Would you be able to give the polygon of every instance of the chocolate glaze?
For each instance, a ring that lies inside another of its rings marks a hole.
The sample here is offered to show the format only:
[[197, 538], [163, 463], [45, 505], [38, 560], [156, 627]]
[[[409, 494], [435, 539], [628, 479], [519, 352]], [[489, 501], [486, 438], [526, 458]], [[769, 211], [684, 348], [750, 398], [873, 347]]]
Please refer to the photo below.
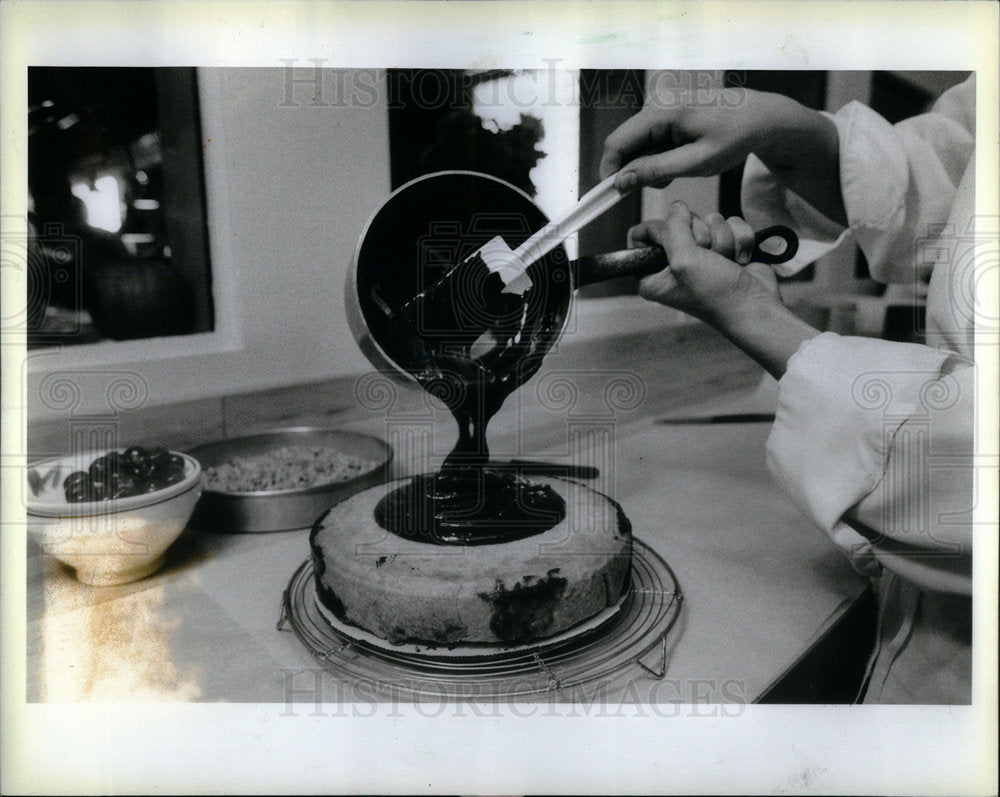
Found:
[[383, 497], [375, 507], [375, 520], [382, 527], [402, 537], [439, 545], [483, 545], [507, 542], [539, 534], [553, 527], [566, 516], [565, 501], [549, 485], [530, 482], [511, 473], [490, 468], [463, 467], [445, 469], [437, 473], [420, 475]]
[[[565, 501], [550, 487], [519, 478], [513, 471], [489, 466], [486, 426], [508, 396], [527, 376], [517, 361], [511, 369], [496, 368], [487, 354], [474, 357], [471, 342], [459, 343], [459, 335], [448, 341], [411, 330], [409, 338], [414, 356], [407, 365], [423, 388], [444, 401], [458, 424], [458, 437], [440, 472], [416, 477], [409, 483], [384, 497], [375, 508], [375, 522], [392, 533], [438, 545], [480, 545], [507, 542], [544, 532], [565, 518]], [[502, 315], [487, 332], [495, 340], [503, 340]], [[541, 358], [544, 352], [528, 348], [524, 359]]]
[[447, 406], [458, 424], [458, 440], [438, 474], [420, 477], [382, 500], [375, 512], [376, 521], [389, 531], [430, 543], [459, 545], [497, 543], [543, 532], [565, 516], [565, 504], [557, 494], [489, 465], [486, 426], [508, 396], [538, 370], [543, 358], [560, 333], [568, 311], [572, 284], [566, 252], [561, 246], [526, 270], [534, 286], [522, 296], [503, 293], [499, 277], [490, 273], [474, 253], [497, 233], [513, 248], [548, 221], [529, 198], [486, 176], [455, 172], [426, 179], [393, 196], [371, 222], [357, 262], [358, 293], [368, 328], [392, 360]]

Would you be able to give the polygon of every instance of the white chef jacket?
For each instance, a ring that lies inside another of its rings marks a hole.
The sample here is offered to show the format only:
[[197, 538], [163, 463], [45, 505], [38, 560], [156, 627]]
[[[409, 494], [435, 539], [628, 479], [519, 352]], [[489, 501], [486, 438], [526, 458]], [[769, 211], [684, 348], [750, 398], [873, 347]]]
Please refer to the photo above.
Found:
[[794, 501], [876, 583], [880, 600], [879, 639], [870, 667], [865, 702], [968, 703], [971, 698], [971, 577], [973, 489], [974, 365], [973, 361], [975, 229], [973, 204], [975, 85], [972, 78], [945, 93], [928, 113], [892, 125], [866, 106], [853, 102], [831, 117], [839, 134], [841, 188], [849, 225], [845, 230], [780, 185], [755, 156], [748, 161], [743, 188], [743, 211], [753, 227], [783, 222], [797, 229], [803, 239], [800, 266], [852, 235], [864, 253], [876, 280], [903, 283], [928, 280], [926, 346], [823, 333], [801, 345], [779, 383], [779, 402], [767, 449], [769, 470]]

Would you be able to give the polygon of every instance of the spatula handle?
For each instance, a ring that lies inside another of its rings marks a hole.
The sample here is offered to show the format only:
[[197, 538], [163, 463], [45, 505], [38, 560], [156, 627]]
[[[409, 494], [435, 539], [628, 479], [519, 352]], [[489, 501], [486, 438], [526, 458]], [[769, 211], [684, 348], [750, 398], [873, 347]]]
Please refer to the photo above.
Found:
[[526, 268], [547, 254], [568, 237], [599, 216], [619, 201], [625, 194], [614, 187], [614, 174], [601, 182], [585, 194], [573, 208], [550, 222], [531, 236], [514, 251], [514, 258]]

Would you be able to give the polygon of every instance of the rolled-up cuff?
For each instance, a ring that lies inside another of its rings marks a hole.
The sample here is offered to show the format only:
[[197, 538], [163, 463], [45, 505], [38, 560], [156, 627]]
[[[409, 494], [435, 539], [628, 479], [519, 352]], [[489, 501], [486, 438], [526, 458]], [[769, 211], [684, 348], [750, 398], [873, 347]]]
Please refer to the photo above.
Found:
[[794, 193], [784, 187], [755, 155], [749, 155], [743, 177], [741, 200], [745, 218], [752, 227], [758, 229], [775, 224], [784, 224], [796, 230], [800, 239], [798, 252], [794, 258], [786, 263], [773, 266], [774, 270], [779, 276], [786, 277], [793, 275], [839, 245], [850, 234], [849, 230], [830, 220]]
[[867, 258], [871, 268], [876, 269], [887, 260], [897, 237], [904, 228], [910, 182], [907, 155], [890, 123], [877, 113], [861, 103], [851, 102], [831, 117], [837, 129], [839, 141], [841, 191], [851, 233]]

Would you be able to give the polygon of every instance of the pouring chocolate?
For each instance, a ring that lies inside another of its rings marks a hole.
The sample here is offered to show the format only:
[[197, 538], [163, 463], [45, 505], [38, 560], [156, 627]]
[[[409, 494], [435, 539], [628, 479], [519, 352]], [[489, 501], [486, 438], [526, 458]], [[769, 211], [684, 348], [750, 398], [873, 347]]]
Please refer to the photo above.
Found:
[[[493, 540], [497, 519], [510, 528], [543, 530], [562, 516], [555, 498], [531, 494], [532, 501], [501, 502], [503, 495], [527, 495], [512, 472], [500, 474], [490, 462], [485, 427], [510, 394], [534, 374], [566, 324], [574, 289], [583, 284], [623, 276], [640, 276], [660, 271], [668, 265], [662, 248], [629, 250], [569, 260], [562, 239], [587, 219], [609, 207], [617, 198], [599, 186], [599, 201], [585, 201], [586, 212], [566, 214], [573, 223], [551, 223], [527, 194], [497, 178], [470, 172], [442, 172], [419, 178], [397, 189], [371, 219], [360, 241], [346, 291], [348, 318], [359, 346], [375, 367], [403, 381], [415, 381], [447, 406], [457, 421], [459, 436], [440, 473], [414, 480], [402, 494], [386, 496], [379, 513], [381, 526], [408, 536], [432, 518], [434, 540], [459, 545]], [[786, 228], [770, 228], [758, 234], [754, 258], [759, 262], [786, 262], [798, 247], [794, 233]], [[784, 247], [775, 255], [760, 247], [770, 239], [780, 239]]]

